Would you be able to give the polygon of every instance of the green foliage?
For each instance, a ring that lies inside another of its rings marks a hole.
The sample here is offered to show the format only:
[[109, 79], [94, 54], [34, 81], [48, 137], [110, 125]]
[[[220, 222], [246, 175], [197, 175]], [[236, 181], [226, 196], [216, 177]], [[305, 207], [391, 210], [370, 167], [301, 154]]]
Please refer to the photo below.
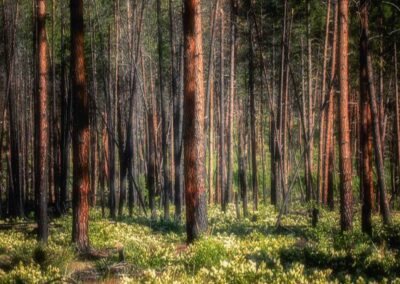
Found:
[[211, 269], [212, 267], [216, 267], [226, 258], [228, 254], [223, 242], [219, 241], [218, 239], [210, 238], [205, 238], [198, 241], [190, 248], [188, 264], [188, 268], [193, 271], [197, 271], [201, 268]]
[[[0, 232], [0, 283], [44, 283], [52, 281], [56, 283], [75, 277], [76, 273], [89, 268], [81, 268], [82, 262], [100, 275], [99, 280], [110, 277], [120, 279], [122, 283], [171, 283], [175, 281], [183, 283], [365, 283], [384, 282], [399, 283], [400, 257], [397, 243], [399, 238], [399, 215], [395, 212], [393, 227], [382, 227], [379, 216], [373, 216], [374, 234], [371, 238], [361, 232], [359, 218], [355, 219], [355, 227], [352, 232], [341, 233], [339, 227], [339, 216], [337, 212], [329, 212], [321, 208], [320, 222], [314, 229], [309, 225], [310, 221], [308, 215], [296, 214], [285, 215], [282, 220], [282, 228], [275, 227], [277, 213], [272, 206], [262, 206], [248, 218], [237, 219], [234, 206], [230, 205], [225, 214], [215, 207], [209, 208], [209, 234], [187, 247], [184, 225], [158, 220], [151, 220], [137, 213], [133, 218], [124, 217], [115, 222], [101, 218], [101, 210], [92, 210], [90, 221], [90, 239], [93, 249], [101, 251], [114, 250], [119, 247], [123, 247], [125, 262], [121, 263], [117, 252], [99, 260], [85, 261], [79, 258], [70, 242], [71, 217], [66, 217], [55, 221], [51, 228], [51, 234], [48, 246], [40, 247], [29, 230], [22, 232], [15, 229], [5, 232]], [[294, 206], [293, 210], [297, 212], [306, 208]], [[117, 273], [115, 270], [118, 265], [125, 268]]]

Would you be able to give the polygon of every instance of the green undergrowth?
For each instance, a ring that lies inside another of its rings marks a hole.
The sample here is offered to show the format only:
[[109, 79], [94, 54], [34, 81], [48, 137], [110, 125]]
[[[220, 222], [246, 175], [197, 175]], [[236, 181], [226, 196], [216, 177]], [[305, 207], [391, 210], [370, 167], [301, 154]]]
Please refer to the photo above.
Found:
[[[356, 218], [353, 232], [341, 233], [339, 229], [339, 214], [321, 210], [320, 221], [316, 228], [312, 228], [305, 208], [296, 208], [295, 213], [284, 216], [281, 227], [276, 228], [276, 213], [272, 206], [264, 206], [257, 212], [252, 212], [248, 218], [237, 219], [233, 205], [225, 214], [215, 207], [209, 209], [209, 233], [189, 247], [185, 243], [185, 226], [171, 222], [165, 222], [159, 219], [155, 220], [138, 215], [132, 218], [124, 217], [114, 221], [101, 218], [100, 210], [92, 210], [90, 218], [90, 239], [92, 247], [97, 251], [112, 251], [103, 258], [89, 260], [80, 258], [70, 241], [71, 229], [71, 216], [52, 221], [49, 242], [45, 248], [38, 245], [35, 239], [34, 227], [16, 227], [12, 229], [0, 231], [0, 283], [75, 283], [84, 282], [87, 275], [98, 282], [111, 279], [116, 283], [374, 283], [400, 283], [400, 213], [393, 215], [394, 224], [389, 228], [382, 227], [379, 216], [374, 216], [374, 234], [370, 237], [361, 233], [359, 220]], [[116, 248], [123, 248], [123, 262]]]

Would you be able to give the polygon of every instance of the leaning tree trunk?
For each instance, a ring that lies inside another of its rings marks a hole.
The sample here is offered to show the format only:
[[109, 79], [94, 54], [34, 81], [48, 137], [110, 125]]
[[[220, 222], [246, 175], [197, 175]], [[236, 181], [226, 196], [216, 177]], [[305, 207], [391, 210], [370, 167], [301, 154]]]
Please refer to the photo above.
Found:
[[369, 101], [372, 114], [373, 126], [374, 147], [375, 153], [375, 161], [377, 173], [378, 180], [380, 209], [383, 219], [384, 225], [389, 225], [391, 222], [391, 216], [389, 207], [388, 202], [386, 196], [386, 190], [384, 170], [383, 147], [382, 141], [381, 128], [380, 128], [377, 102], [374, 79], [373, 74], [373, 70], [371, 57], [369, 53], [368, 40], [368, 11], [365, 11], [363, 16], [364, 20], [363, 31], [365, 34], [366, 39], [365, 46], [365, 52], [367, 64], [367, 71], [369, 91]]
[[89, 251], [88, 225], [89, 205], [88, 201], [89, 189], [89, 101], [86, 86], [84, 48], [84, 34], [83, 11], [83, 0], [71, 0], [70, 4], [71, 22], [71, 70], [73, 105], [73, 218], [72, 239], [76, 244], [80, 251]]
[[207, 217], [205, 175], [204, 123], [204, 97], [203, 74], [202, 41], [202, 32], [200, 0], [184, 0], [184, 7], [183, 23], [184, 29], [184, 48], [185, 54], [184, 71], [184, 159], [185, 177], [186, 219], [187, 239], [189, 243], [198, 238], [203, 232], [207, 230]]

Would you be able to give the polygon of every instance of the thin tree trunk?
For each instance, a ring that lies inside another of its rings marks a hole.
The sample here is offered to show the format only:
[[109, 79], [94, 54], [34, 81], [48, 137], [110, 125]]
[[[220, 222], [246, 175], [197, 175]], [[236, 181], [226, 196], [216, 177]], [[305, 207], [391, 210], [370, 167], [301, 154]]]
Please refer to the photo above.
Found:
[[308, 134], [307, 132], [308, 142], [307, 140], [308, 147], [307, 151], [308, 157], [308, 168], [307, 172], [308, 176], [306, 180], [307, 180], [307, 189], [306, 196], [307, 202], [311, 200], [313, 192], [313, 156], [313, 138], [312, 133], [314, 126], [313, 96], [313, 84], [312, 56], [312, 51], [311, 28], [311, 21], [310, 17], [311, 9], [309, 0], [307, 0], [307, 62], [308, 66], [307, 69], [308, 105]]
[[325, 141], [325, 155], [323, 167], [323, 176], [324, 180], [322, 184], [323, 184], [323, 202], [325, 205], [329, 205], [330, 209], [333, 210], [334, 203], [333, 194], [333, 184], [334, 162], [333, 156], [334, 146], [334, 142], [333, 133], [335, 116], [334, 112], [335, 108], [335, 89], [334, 85], [337, 75], [337, 59], [338, 37], [338, 20], [339, 6], [338, 1], [334, 1], [334, 24], [332, 44], [331, 71], [330, 75], [328, 95], [327, 106], [326, 122]]
[[219, 103], [220, 119], [220, 158], [219, 163], [220, 171], [219, 169], [220, 177], [220, 182], [221, 200], [222, 210], [226, 212], [226, 200], [225, 196], [226, 196], [227, 185], [226, 181], [225, 148], [225, 108], [224, 110], [225, 98], [224, 65], [224, 12], [221, 7], [220, 14], [220, 99]]
[[[254, 81], [254, 59], [253, 42], [252, 29], [253, 25], [252, 23], [252, 19], [248, 18], [248, 41], [249, 39], [248, 70], [249, 74], [248, 83], [250, 103], [250, 125], [251, 149], [252, 177], [253, 201], [253, 210], [256, 211], [258, 210], [258, 183], [257, 154], [257, 150], [256, 127], [256, 111], [255, 104]], [[247, 5], [251, 10], [251, 1], [249, 1]]]
[[[238, 147], [238, 173], [239, 183], [240, 193], [243, 205], [243, 216], [246, 217], [248, 216], [248, 208], [247, 187], [246, 170], [245, 155], [245, 151], [246, 147], [245, 144], [244, 133], [245, 125], [243, 117], [241, 120], [242, 120], [241, 126], [238, 130], [238, 140], [239, 138]], [[244, 114], [242, 110], [242, 112], [242, 117]]]
[[228, 123], [227, 142], [228, 154], [227, 180], [227, 186], [225, 198], [225, 203], [227, 204], [231, 201], [231, 197], [233, 182], [233, 142], [234, 110], [234, 106], [236, 87], [236, 24], [237, 4], [237, 0], [231, 0], [230, 3], [231, 14], [230, 25], [231, 25], [230, 32], [230, 84], [229, 107], [228, 114], [229, 118]]
[[286, 179], [282, 175], [282, 171], [281, 171], [283, 164], [282, 148], [283, 118], [284, 111], [283, 110], [286, 84], [285, 75], [286, 75], [285, 68], [286, 64], [287, 23], [288, 2], [289, 1], [285, 0], [283, 6], [284, 10], [284, 14], [282, 22], [281, 54], [280, 63], [279, 88], [278, 92], [277, 105], [277, 110], [276, 125], [271, 125], [274, 129], [274, 162], [273, 166], [274, 170], [274, 181], [275, 181], [273, 189], [274, 193], [273, 195], [275, 198], [273, 204], [278, 205], [282, 198], [283, 191], [283, 187], [282, 180]]
[[[174, 100], [174, 139], [175, 147], [174, 151], [175, 159], [175, 201], [175, 221], [180, 222], [182, 213], [182, 204], [183, 182], [183, 143], [182, 139], [183, 133], [183, 83], [183, 67], [184, 57], [183, 44], [181, 44], [180, 51], [180, 56], [179, 60], [180, 64], [180, 82], [181, 82], [179, 90], [175, 93]], [[178, 76], [177, 74], [174, 75]]]
[[169, 162], [168, 150], [167, 139], [168, 132], [167, 113], [168, 102], [167, 97], [167, 93], [164, 92], [163, 75], [163, 39], [162, 35], [161, 10], [161, 0], [157, 0], [157, 14], [158, 36], [158, 64], [159, 86], [159, 92], [161, 104], [161, 110], [162, 118], [161, 116], [162, 130], [162, 148], [163, 188], [164, 220], [170, 220], [169, 211], [169, 201], [171, 184]]
[[373, 74], [373, 70], [371, 57], [369, 53], [368, 40], [368, 11], [365, 12], [364, 19], [364, 32], [367, 39], [365, 45], [365, 51], [367, 63], [367, 71], [369, 90], [369, 94], [370, 96], [369, 101], [372, 114], [373, 126], [374, 145], [375, 153], [375, 159], [378, 181], [379, 192], [380, 200], [380, 209], [383, 219], [384, 225], [389, 225], [391, 222], [391, 216], [389, 207], [386, 195], [386, 190], [384, 170], [383, 148], [381, 132], [379, 121], [378, 107], [376, 103], [377, 101], [375, 88], [375, 84]]
[[396, 102], [395, 105], [396, 109], [395, 112], [396, 118], [395, 122], [396, 138], [396, 168], [395, 172], [396, 180], [395, 185], [396, 191], [395, 191], [397, 196], [400, 186], [400, 133], [400, 104], [398, 78], [398, 71], [397, 50], [397, 45], [395, 41], [394, 46], [394, 66], [395, 70], [394, 74], [395, 78], [395, 98]]
[[[215, 0], [214, 8], [212, 12], [211, 25], [211, 31], [210, 48], [208, 60], [208, 74], [207, 78], [206, 101], [205, 133], [208, 133], [208, 137], [205, 138], [209, 140], [207, 144], [209, 157], [208, 164], [208, 182], [209, 204], [213, 203], [216, 199], [218, 195], [218, 174], [217, 177], [216, 187], [214, 189], [214, 155], [215, 157], [214, 148], [214, 94], [215, 90], [214, 85], [214, 68], [215, 70], [214, 62], [215, 58], [214, 54], [216, 21], [217, 14], [219, 7], [219, 0]], [[218, 161], [218, 155], [217, 158]]]
[[116, 205], [115, 182], [115, 155], [114, 132], [115, 129], [114, 124], [115, 120], [114, 119], [115, 108], [114, 107], [113, 97], [116, 98], [111, 94], [113, 93], [112, 89], [111, 56], [111, 25], [109, 28], [108, 60], [109, 64], [108, 77], [108, 88], [107, 101], [106, 105], [108, 116], [107, 115], [108, 121], [107, 129], [108, 141], [108, 170], [109, 198], [108, 203], [109, 201], [110, 218], [115, 219], [116, 217]]
[[[318, 173], [318, 202], [320, 203], [323, 199], [323, 180], [324, 182], [323, 175], [324, 172], [323, 167], [324, 163], [324, 159], [326, 155], [324, 151], [326, 142], [325, 138], [326, 116], [327, 112], [324, 108], [321, 115], [320, 126], [319, 148]], [[328, 58], [329, 35], [330, 31], [330, 22], [331, 4], [331, 0], [327, 0], [327, 7], [325, 27], [325, 38], [323, 56], [323, 67], [322, 81], [321, 96], [321, 101], [324, 102], [327, 96], [326, 91], [327, 64]]]
[[36, 203], [38, 207], [37, 213], [38, 229], [38, 238], [40, 242], [47, 243], [48, 235], [47, 199], [48, 193], [47, 181], [48, 153], [49, 130], [48, 125], [48, 98], [47, 79], [48, 75], [47, 56], [47, 38], [45, 26], [46, 26], [46, 5], [45, 0], [37, 0], [37, 16], [38, 38], [38, 71], [39, 77], [37, 94], [36, 113], [36, 136], [39, 141], [38, 143], [36, 165], [36, 182], [35, 189], [37, 198]]
[[[71, 92], [67, 90], [67, 86], [66, 55], [66, 46], [64, 34], [64, 19], [62, 14], [61, 16], [61, 52], [60, 56], [61, 58], [60, 83], [61, 105], [61, 158], [60, 181], [60, 208], [61, 214], [66, 214], [67, 212], [68, 184], [69, 160], [70, 144], [70, 125], [71, 117], [72, 99]], [[61, 7], [61, 11], [63, 10]]]
[[96, 117], [97, 97], [97, 93], [98, 89], [97, 84], [97, 60], [95, 48], [94, 44], [95, 36], [95, 32], [93, 24], [91, 19], [89, 15], [90, 27], [91, 31], [90, 36], [91, 57], [92, 77], [92, 94], [90, 97], [90, 146], [91, 144], [90, 163], [91, 168], [90, 175], [90, 205], [94, 207], [96, 206], [97, 188], [97, 166], [98, 162], [97, 141], [97, 121]]

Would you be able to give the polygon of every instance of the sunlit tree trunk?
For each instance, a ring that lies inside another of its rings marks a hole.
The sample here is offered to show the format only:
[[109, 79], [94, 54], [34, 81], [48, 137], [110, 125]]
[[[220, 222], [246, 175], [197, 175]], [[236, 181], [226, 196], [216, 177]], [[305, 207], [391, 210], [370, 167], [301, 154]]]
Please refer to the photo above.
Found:
[[48, 235], [47, 199], [48, 195], [47, 179], [48, 169], [48, 146], [49, 139], [48, 116], [48, 99], [47, 76], [48, 78], [47, 53], [48, 48], [47, 46], [46, 23], [46, 0], [37, 0], [37, 18], [38, 40], [38, 75], [39, 75], [36, 107], [36, 128], [36, 136], [38, 140], [38, 147], [36, 150], [37, 155], [36, 162], [36, 169], [35, 188], [37, 200], [36, 201], [37, 208], [38, 234], [38, 239], [43, 243], [47, 243]]
[[350, 141], [349, 112], [349, 92], [348, 63], [349, 17], [349, 0], [339, 0], [339, 16], [340, 35], [339, 40], [340, 84], [339, 122], [340, 150], [340, 197], [341, 229], [344, 231], [352, 229], [353, 213], [352, 179], [352, 167]]

